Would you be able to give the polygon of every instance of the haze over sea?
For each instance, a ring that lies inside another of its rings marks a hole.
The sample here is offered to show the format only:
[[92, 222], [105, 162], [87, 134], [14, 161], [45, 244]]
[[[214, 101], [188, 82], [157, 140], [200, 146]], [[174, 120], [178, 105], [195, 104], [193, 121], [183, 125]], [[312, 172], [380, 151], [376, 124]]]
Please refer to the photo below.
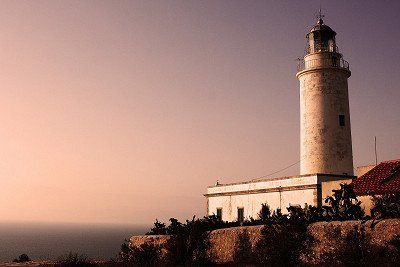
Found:
[[10, 261], [24, 253], [33, 259], [55, 259], [72, 251], [81, 254], [85, 254], [90, 258], [107, 260], [116, 256], [120, 249], [121, 245], [125, 239], [135, 234], [144, 234], [150, 227], [134, 225], [113, 225], [91, 224], [71, 224], [25, 223], [0, 223], [0, 262]]

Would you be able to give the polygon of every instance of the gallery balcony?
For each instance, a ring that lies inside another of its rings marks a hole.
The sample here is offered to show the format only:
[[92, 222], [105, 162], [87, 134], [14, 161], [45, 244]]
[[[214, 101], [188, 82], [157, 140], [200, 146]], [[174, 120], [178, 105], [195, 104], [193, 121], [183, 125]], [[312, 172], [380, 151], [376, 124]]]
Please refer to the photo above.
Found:
[[305, 70], [323, 68], [336, 68], [349, 70], [349, 63], [341, 58], [339, 59], [327, 58], [323, 58], [321, 59], [311, 59], [307, 60], [301, 59], [298, 62], [297, 71], [300, 72]]

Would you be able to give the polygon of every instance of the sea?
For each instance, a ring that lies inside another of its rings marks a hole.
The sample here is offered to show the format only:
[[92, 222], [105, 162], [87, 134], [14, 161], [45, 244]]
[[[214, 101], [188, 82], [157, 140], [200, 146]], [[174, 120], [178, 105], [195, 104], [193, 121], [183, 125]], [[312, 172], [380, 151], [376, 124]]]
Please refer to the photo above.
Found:
[[108, 260], [114, 258], [118, 253], [124, 241], [133, 235], [143, 234], [149, 230], [150, 226], [136, 225], [75, 224], [63, 224], [33, 223], [0, 223], [0, 262], [11, 261], [23, 253], [28, 255], [31, 259], [38, 260], [42, 259], [56, 260], [66, 255], [71, 252], [86, 255], [88, 258], [100, 260]]

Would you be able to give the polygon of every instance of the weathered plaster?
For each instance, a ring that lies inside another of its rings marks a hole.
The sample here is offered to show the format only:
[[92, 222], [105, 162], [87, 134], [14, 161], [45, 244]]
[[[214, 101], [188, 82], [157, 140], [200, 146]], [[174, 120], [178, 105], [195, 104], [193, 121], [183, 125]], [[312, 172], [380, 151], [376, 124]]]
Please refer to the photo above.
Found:
[[275, 178], [267, 180], [253, 181], [214, 186], [208, 188], [206, 195], [208, 205], [207, 214], [209, 215], [216, 214], [217, 208], [222, 208], [222, 219], [226, 221], [233, 221], [237, 220], [237, 208], [244, 208], [244, 216], [248, 219], [252, 218], [257, 219], [262, 205], [266, 203], [270, 206], [271, 210], [282, 209], [283, 212], [287, 212], [286, 208], [292, 205], [321, 205], [323, 199], [327, 196], [332, 194], [331, 190], [340, 188], [339, 184], [343, 182], [349, 183], [354, 177], [350, 176], [336, 175], [312, 174], [314, 175], [306, 175], [295, 177], [289, 177]]
[[[306, 174], [313, 173], [342, 174], [353, 175], [353, 165], [351, 131], [349, 105], [348, 88], [347, 79], [350, 75], [350, 71], [343, 68], [331, 67], [324, 65], [319, 66], [317, 65], [312, 68], [301, 71], [297, 75], [300, 82], [300, 157], [300, 174]], [[305, 57], [306, 67], [308, 61], [320, 59], [322, 63], [328, 53], [315, 53]], [[345, 115], [345, 125], [340, 127], [339, 123], [339, 115]]]

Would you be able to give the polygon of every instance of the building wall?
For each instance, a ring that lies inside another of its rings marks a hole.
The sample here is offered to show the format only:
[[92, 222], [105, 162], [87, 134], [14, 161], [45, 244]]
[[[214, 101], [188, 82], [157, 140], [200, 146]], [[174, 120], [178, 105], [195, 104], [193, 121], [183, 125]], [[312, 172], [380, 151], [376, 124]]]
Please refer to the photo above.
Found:
[[371, 215], [371, 209], [372, 209], [374, 205], [373, 206], [372, 196], [365, 195], [367, 196], [357, 196], [357, 198], [360, 202], [361, 200], [361, 207], [364, 211], [366, 215]]
[[323, 203], [324, 199], [328, 196], [332, 196], [333, 194], [332, 190], [336, 190], [341, 188], [340, 184], [343, 183], [349, 184], [352, 182], [352, 178], [356, 178], [354, 177], [338, 177], [335, 179], [331, 177], [323, 176], [319, 177], [319, 182], [321, 186], [321, 199]]
[[363, 175], [369, 171], [377, 165], [373, 164], [372, 165], [360, 166], [359, 165], [356, 169], [356, 173], [357, 177], [359, 177]]
[[234, 183], [222, 185], [207, 187], [207, 194], [214, 194], [234, 192], [245, 192], [257, 190], [264, 190], [268, 189], [275, 190], [280, 187], [283, 188], [308, 185], [313, 185], [317, 184], [318, 178], [316, 174], [312, 174], [308, 175], [288, 177], [273, 178], [250, 181], [238, 183]]
[[208, 201], [209, 205], [208, 210], [208, 215], [216, 214], [218, 208], [222, 208], [222, 219], [225, 221], [237, 221], [237, 208], [244, 208], [244, 215], [246, 219], [253, 218], [257, 220], [262, 204], [266, 203], [270, 206], [271, 210], [275, 210], [281, 207], [283, 212], [286, 212], [286, 207], [293, 205], [300, 205], [303, 207], [306, 202], [309, 205], [314, 205], [315, 197], [315, 189], [305, 189], [303, 190], [287, 191], [251, 194], [231, 195], [209, 197]]
[[271, 211], [280, 208], [284, 214], [287, 212], [286, 208], [292, 205], [299, 205], [303, 207], [305, 204], [314, 206], [321, 205], [324, 197], [332, 195], [332, 189], [340, 189], [340, 183], [350, 183], [354, 177], [335, 175], [314, 174], [309, 175], [290, 177], [274, 178], [247, 182], [213, 186], [207, 189], [207, 215], [217, 214], [217, 209], [222, 207], [222, 219], [225, 221], [237, 221], [238, 208], [243, 208], [245, 218], [252, 218], [257, 219], [262, 205], [266, 203], [270, 206]]
[[[374, 205], [373, 206], [372, 196], [365, 195], [367, 196], [357, 196], [357, 198], [360, 202], [361, 200], [361, 207], [364, 211], [366, 215], [371, 215], [371, 209], [372, 209]], [[362, 176], [376, 166], [375, 164], [371, 164], [371, 165], [362, 166], [358, 166], [356, 170], [357, 176], [358, 177]]]
[[[344, 174], [353, 175], [353, 165], [350, 118], [348, 90], [347, 80], [350, 75], [350, 71], [339, 68], [317, 67], [305, 70], [297, 74], [300, 84], [300, 118], [301, 122], [300, 141], [300, 174], [320, 173], [331, 174]], [[305, 57], [306, 62], [320, 58], [322, 63], [327, 53], [315, 53]], [[345, 115], [345, 125], [340, 127], [339, 123], [339, 115]]]

